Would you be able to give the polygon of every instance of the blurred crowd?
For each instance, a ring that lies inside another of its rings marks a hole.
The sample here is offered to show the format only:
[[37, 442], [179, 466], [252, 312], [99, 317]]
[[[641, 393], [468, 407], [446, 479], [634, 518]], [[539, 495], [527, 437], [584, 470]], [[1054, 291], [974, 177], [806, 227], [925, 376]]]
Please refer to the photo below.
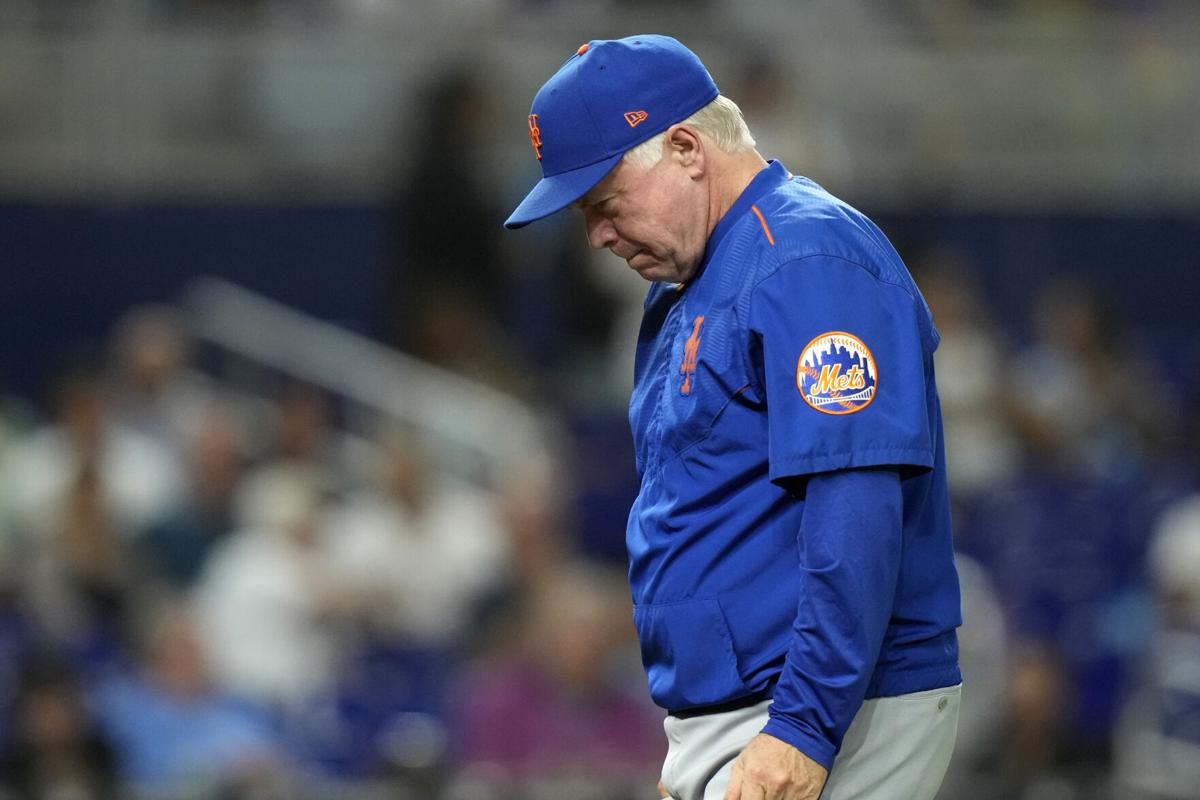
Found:
[[1030, 294], [1028, 321], [997, 320], [969, 259], [961, 253], [934, 250], [912, 264], [943, 338], [935, 359], [943, 408], [956, 540], [964, 591], [963, 662], [966, 684], [960, 746], [944, 796], [996, 798], [1194, 798], [1200, 754], [1200, 473], [1199, 337], [1159, 349], [1149, 346], [1150, 332], [1128, 329], [1111, 299], [1085, 283], [1050, 277]]
[[131, 310], [102, 352], [73, 355], [56, 369], [44, 406], [7, 405], [0, 431], [0, 532], [0, 796], [17, 798], [202, 797], [446, 797], [491, 798], [633, 796], [636, 787], [654, 787], [661, 721], [644, 696], [621, 570], [571, 551], [569, 486], [551, 463], [514, 464], [489, 487], [456, 482], [431, 471], [420, 433], [395, 423], [379, 431], [371, 457], [350, 464], [340, 446], [336, 399], [309, 386], [283, 380], [268, 404], [251, 403], [195, 369], [187, 333], [171, 308]]
[[[497, 111], [472, 64], [428, 85], [385, 214], [390, 225], [385, 320], [376, 331], [394, 347], [515, 396], [564, 423], [565, 440], [554, 452], [485, 472], [482, 484], [441, 473], [432, 440], [400, 419], [380, 422], [365, 449], [348, 447], [344, 397], [281, 374], [259, 394], [210, 368], [178, 308], [136, 307], [114, 323], [107, 340], [56, 358], [39, 398], [0, 397], [0, 798], [420, 798], [424, 800], [651, 799], [666, 743], [641, 670], [623, 575], [624, 517], [638, 487], [624, 414], [644, 285], [618, 262], [589, 254], [572, 218], [552, 219], [515, 233], [499, 227], [530, 166], [493, 158]], [[902, 247], [943, 336], [936, 355], [965, 612], [960, 644], [966, 684], [958, 750], [941, 797], [948, 800], [1187, 800], [1200, 787], [1200, 330], [1193, 319], [1168, 321], [1191, 335], [1180, 339], [1128, 325], [1118, 300], [1094, 285], [1050, 276], [1030, 290], [1024, 318], [1001, 318], [968, 251]], [[803, 113], [804, 88], [765, 51], [722, 84], [743, 106], [765, 152], [798, 171], [823, 163], [849, 175], [855, 162], [832, 116]], [[1098, 8], [1149, 14], [1162, 3], [911, 2], [886, 5], [934, 34], [963, 7], [1035, 14]], [[322, 19], [337, 3], [190, 1], [153, 4], [168, 19], [275, 12]], [[78, 0], [25, 6], [49, 26], [95, 4]]]
[[[621, 567], [621, 520], [635, 486], [618, 410], [563, 388], [579, 375], [497, 316], [480, 283], [463, 278], [413, 288], [416, 308], [451, 308], [489, 335], [478, 350], [445, 346], [419, 323], [406, 336], [422, 356], [528, 397], [548, 390], [574, 441], [559, 453], [505, 466], [480, 486], [439, 474], [421, 432], [394, 421], [374, 432], [369, 457], [347, 455], [337, 396], [280, 376], [270, 397], [252, 400], [202, 368], [183, 317], [167, 306], [136, 307], [116, 323], [105, 346], [70, 354], [54, 368], [42, 403], [5, 402], [0, 432], [0, 797], [220, 797], [623, 798], [651, 797], [663, 749], [660, 712], [646, 700]], [[958, 752], [944, 798], [1193, 798], [1200, 764], [1200, 380], [1186, 343], [1151, 355], [1092, 286], [1051, 279], [1032, 296], [1026, 338], [995, 318], [968, 256], [936, 249], [910, 258], [943, 337], [936, 361], [944, 411], [964, 605], [963, 664], [968, 683]], [[520, 296], [500, 281], [496, 296]]]

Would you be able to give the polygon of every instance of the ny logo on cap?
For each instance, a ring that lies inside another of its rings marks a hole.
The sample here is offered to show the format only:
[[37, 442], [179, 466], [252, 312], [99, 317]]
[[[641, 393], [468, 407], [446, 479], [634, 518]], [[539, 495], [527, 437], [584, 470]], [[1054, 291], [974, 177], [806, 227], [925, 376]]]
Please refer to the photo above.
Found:
[[528, 119], [530, 140], [535, 152], [537, 159], [541, 162], [542, 156], [540, 150], [543, 145], [540, 136], [540, 130], [537, 124], [538, 114], [531, 114]]
[[624, 113], [624, 118], [631, 128], [636, 128], [638, 124], [644, 121], [648, 118], [647, 112], [643, 110], [633, 111]]

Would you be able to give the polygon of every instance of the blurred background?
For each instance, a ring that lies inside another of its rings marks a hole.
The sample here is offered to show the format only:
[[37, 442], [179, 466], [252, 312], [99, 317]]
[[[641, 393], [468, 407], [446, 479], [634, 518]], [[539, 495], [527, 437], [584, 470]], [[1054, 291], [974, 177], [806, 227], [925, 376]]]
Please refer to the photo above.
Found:
[[612, 256], [588, 253], [578, 221], [568, 214], [510, 233], [500, 223], [538, 175], [525, 122], [532, 93], [583, 41], [642, 32], [672, 33], [695, 49], [746, 115], [762, 151], [868, 212], [893, 240], [922, 285], [944, 339], [937, 354], [964, 596], [963, 662], [967, 683], [959, 745], [943, 799], [1200, 798], [1200, 49], [1200, 5], [1152, 0], [661, 1], [605, 0], [0, 0], [0, 796], [7, 798], [424, 798], [503, 800], [652, 798], [665, 743], [638, 661], [623, 576], [625, 514], [638, 486], [624, 413], [644, 283]]

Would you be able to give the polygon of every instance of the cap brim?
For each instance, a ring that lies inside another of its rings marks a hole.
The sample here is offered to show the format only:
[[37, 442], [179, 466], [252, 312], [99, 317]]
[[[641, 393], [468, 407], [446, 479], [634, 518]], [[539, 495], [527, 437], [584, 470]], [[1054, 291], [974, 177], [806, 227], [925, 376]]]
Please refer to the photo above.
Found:
[[518, 206], [504, 224], [506, 228], [515, 229], [559, 211], [579, 199], [604, 178], [622, 157], [622, 152], [601, 161], [573, 170], [542, 178]]

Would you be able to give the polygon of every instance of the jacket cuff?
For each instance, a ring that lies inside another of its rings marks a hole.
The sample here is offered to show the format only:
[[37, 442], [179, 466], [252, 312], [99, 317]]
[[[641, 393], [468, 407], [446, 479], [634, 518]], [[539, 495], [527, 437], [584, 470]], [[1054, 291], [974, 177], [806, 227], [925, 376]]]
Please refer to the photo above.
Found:
[[762, 731], [791, 745], [828, 770], [832, 770], [832, 765], [837, 753], [838, 747], [803, 723], [794, 721], [786, 717], [772, 714], [770, 719]]

